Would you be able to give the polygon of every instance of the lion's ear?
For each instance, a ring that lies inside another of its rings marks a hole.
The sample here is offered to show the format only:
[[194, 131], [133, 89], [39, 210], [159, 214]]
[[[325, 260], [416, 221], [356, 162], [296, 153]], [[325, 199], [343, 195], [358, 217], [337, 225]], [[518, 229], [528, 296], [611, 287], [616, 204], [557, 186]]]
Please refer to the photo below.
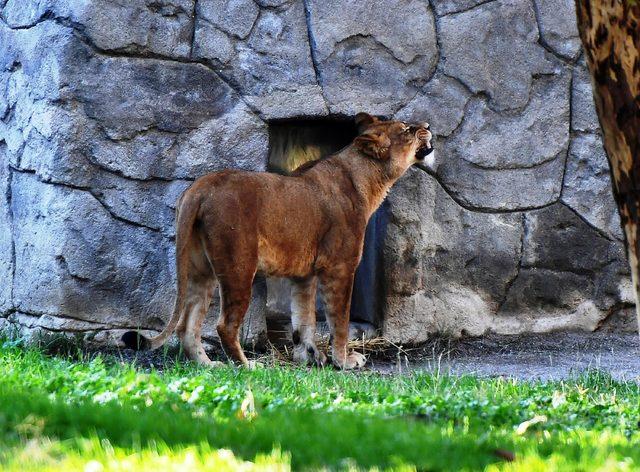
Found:
[[367, 130], [369, 126], [378, 121], [380, 121], [376, 117], [364, 112], [359, 112], [355, 117], [355, 123], [359, 134], [360, 134]]
[[389, 156], [390, 139], [385, 133], [367, 133], [357, 137], [354, 141], [355, 146], [363, 153], [370, 157], [382, 160], [387, 160]]

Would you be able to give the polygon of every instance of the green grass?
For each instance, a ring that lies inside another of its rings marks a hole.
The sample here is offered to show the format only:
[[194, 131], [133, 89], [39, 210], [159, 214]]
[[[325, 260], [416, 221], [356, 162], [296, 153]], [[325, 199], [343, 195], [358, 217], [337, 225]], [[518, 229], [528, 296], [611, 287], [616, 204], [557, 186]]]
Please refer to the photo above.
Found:
[[[0, 470], [235, 470], [344, 469], [355, 468], [445, 470], [631, 470], [640, 468], [640, 389], [635, 382], [617, 382], [597, 371], [565, 382], [522, 382], [417, 373], [399, 376], [386, 376], [370, 373], [343, 373], [330, 370], [272, 367], [250, 371], [231, 368], [203, 369], [181, 362], [162, 372], [147, 371], [113, 357], [77, 359], [47, 356], [37, 349], [0, 341]], [[504, 459], [514, 454], [515, 462]]]

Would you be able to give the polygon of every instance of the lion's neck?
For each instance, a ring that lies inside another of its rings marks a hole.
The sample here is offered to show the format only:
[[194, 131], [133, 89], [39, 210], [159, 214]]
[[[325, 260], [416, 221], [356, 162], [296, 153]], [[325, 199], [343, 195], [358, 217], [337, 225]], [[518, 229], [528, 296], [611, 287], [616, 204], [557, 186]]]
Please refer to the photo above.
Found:
[[356, 169], [350, 169], [350, 176], [354, 182], [354, 186], [365, 204], [367, 221], [378, 208], [382, 204], [395, 180], [386, 175], [382, 166], [370, 159], [364, 159], [365, 166], [354, 166]]
[[351, 145], [326, 160], [329, 165], [325, 167], [331, 172], [338, 170], [342, 175], [336, 177], [344, 179], [353, 185], [354, 195], [348, 195], [349, 198], [358, 200], [354, 203], [354, 207], [359, 207], [367, 221], [384, 200], [390, 189], [398, 177], [388, 175], [383, 165], [373, 159], [363, 158]]

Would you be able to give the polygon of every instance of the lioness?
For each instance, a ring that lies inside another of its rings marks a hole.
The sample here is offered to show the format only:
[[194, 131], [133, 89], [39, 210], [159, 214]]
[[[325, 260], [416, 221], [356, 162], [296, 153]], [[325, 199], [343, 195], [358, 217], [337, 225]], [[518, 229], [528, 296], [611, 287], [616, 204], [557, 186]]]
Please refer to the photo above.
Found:
[[212, 364], [201, 343], [201, 327], [216, 286], [220, 286], [221, 308], [217, 331], [227, 355], [244, 365], [249, 365], [239, 342], [239, 330], [250, 301], [253, 281], [258, 272], [268, 276], [289, 277], [292, 281], [292, 322], [295, 362], [324, 365], [327, 358], [314, 343], [316, 287], [319, 280], [324, 295], [332, 341], [332, 362], [342, 370], [364, 366], [365, 358], [361, 353], [347, 351], [349, 313], [354, 274], [362, 254], [365, 229], [369, 218], [381, 203], [392, 185], [413, 163], [422, 162], [428, 166], [433, 164], [431, 133], [426, 123], [410, 125], [400, 121], [383, 121], [363, 112], [355, 116], [359, 134], [352, 143], [337, 153], [302, 166], [290, 176], [232, 170], [211, 173], [196, 180], [178, 201], [176, 220], [177, 295], [173, 315], [164, 330], [155, 338], [143, 339], [135, 332], [127, 332], [122, 339], [129, 347], [159, 348], [176, 328], [186, 354], [200, 364]]

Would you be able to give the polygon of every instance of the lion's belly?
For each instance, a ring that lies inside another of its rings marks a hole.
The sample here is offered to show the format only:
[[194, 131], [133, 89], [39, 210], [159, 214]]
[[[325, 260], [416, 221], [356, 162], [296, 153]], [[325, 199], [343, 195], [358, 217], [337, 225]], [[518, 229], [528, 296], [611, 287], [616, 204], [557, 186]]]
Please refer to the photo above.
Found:
[[289, 277], [304, 277], [308, 275], [312, 272], [315, 258], [315, 251], [308, 241], [279, 241], [269, 240], [260, 236], [258, 239], [258, 272], [268, 276]]

